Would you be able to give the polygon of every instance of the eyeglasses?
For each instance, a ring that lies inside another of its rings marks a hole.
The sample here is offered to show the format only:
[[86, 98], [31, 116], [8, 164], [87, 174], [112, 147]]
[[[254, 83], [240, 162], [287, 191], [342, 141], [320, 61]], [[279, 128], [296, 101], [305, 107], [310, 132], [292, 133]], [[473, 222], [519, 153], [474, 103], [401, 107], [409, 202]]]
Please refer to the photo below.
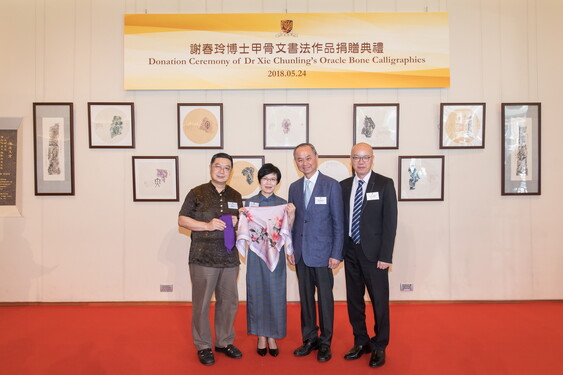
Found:
[[231, 166], [218, 164], [214, 164], [213, 167], [216, 170], [220, 170], [222, 169], [228, 172], [232, 171], [231, 170]]
[[365, 162], [369, 161], [372, 157], [373, 156], [365, 155], [362, 156], [354, 155], [352, 158], [354, 162], [359, 162], [361, 160]]
[[262, 178], [262, 181], [268, 182], [277, 183], [278, 179], [277, 181], [277, 178], [264, 178], [266, 177]]

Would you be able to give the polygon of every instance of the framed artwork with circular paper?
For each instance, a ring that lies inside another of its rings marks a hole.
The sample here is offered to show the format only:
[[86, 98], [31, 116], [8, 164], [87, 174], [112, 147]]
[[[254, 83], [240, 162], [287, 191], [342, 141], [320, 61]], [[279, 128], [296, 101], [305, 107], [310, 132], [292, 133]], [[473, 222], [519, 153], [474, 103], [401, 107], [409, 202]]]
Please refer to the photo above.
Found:
[[263, 114], [264, 118], [264, 149], [292, 149], [298, 145], [309, 141], [309, 104], [264, 104], [264, 110]]
[[99, 102], [88, 102], [88, 109], [89, 143], [89, 148], [135, 148], [134, 103], [130, 102], [109, 102], [105, 103]]
[[260, 190], [260, 184], [258, 178], [258, 171], [264, 163], [265, 157], [263, 156], [233, 156], [233, 168], [231, 177], [228, 182], [228, 185], [241, 193], [243, 199], [245, 200], [257, 194]]
[[485, 147], [485, 125], [486, 103], [441, 103], [440, 108], [440, 149], [466, 149], [470, 148], [477, 149]]
[[201, 104], [195, 103], [178, 103], [178, 149], [223, 149], [223, 103], [218, 103], [213, 104], [207, 103]]

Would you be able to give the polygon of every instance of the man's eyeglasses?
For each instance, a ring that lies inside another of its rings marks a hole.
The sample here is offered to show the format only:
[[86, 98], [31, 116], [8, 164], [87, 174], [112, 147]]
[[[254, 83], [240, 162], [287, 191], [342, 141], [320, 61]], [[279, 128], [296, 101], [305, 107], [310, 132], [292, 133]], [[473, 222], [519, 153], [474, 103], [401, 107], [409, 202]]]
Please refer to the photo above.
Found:
[[224, 170], [228, 172], [230, 172], [232, 168], [231, 166], [218, 164], [214, 164], [213, 167], [214, 169], [219, 170], [223, 169]]
[[365, 155], [362, 156], [354, 155], [352, 158], [354, 162], [359, 162], [361, 160], [365, 162], [369, 161], [372, 157], [373, 156]]

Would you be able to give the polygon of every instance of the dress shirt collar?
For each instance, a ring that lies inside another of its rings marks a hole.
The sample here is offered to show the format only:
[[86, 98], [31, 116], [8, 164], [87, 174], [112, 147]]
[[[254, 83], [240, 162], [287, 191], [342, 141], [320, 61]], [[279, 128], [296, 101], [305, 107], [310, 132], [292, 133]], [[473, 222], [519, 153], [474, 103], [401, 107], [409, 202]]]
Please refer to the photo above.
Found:
[[319, 175], [319, 170], [317, 169], [316, 171], [310, 179], [308, 179], [304, 176], [304, 187], [305, 189], [306, 181], [308, 180], [312, 183], [311, 184], [310, 186], [312, 190], [314, 186], [315, 185]]
[[[365, 184], [364, 186], [366, 186], [371, 176], [372, 172], [371, 169], [365, 177], [361, 180], [363, 180]], [[355, 173], [353, 182], [357, 187], [358, 182], [360, 179]]]

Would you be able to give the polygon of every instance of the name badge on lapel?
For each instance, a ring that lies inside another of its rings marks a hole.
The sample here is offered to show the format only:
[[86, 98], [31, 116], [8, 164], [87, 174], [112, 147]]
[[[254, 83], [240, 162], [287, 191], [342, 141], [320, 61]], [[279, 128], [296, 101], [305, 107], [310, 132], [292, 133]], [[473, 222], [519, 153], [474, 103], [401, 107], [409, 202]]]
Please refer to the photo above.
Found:
[[315, 204], [319, 204], [326, 205], [327, 203], [327, 198], [325, 197], [315, 197]]
[[259, 203], [257, 202], [249, 202], [249, 207], [259, 207]]
[[238, 205], [237, 202], [228, 202], [228, 208], [231, 209], [238, 209]]
[[366, 198], [368, 201], [373, 200], [379, 200], [379, 193], [377, 192], [370, 192], [366, 193]]

